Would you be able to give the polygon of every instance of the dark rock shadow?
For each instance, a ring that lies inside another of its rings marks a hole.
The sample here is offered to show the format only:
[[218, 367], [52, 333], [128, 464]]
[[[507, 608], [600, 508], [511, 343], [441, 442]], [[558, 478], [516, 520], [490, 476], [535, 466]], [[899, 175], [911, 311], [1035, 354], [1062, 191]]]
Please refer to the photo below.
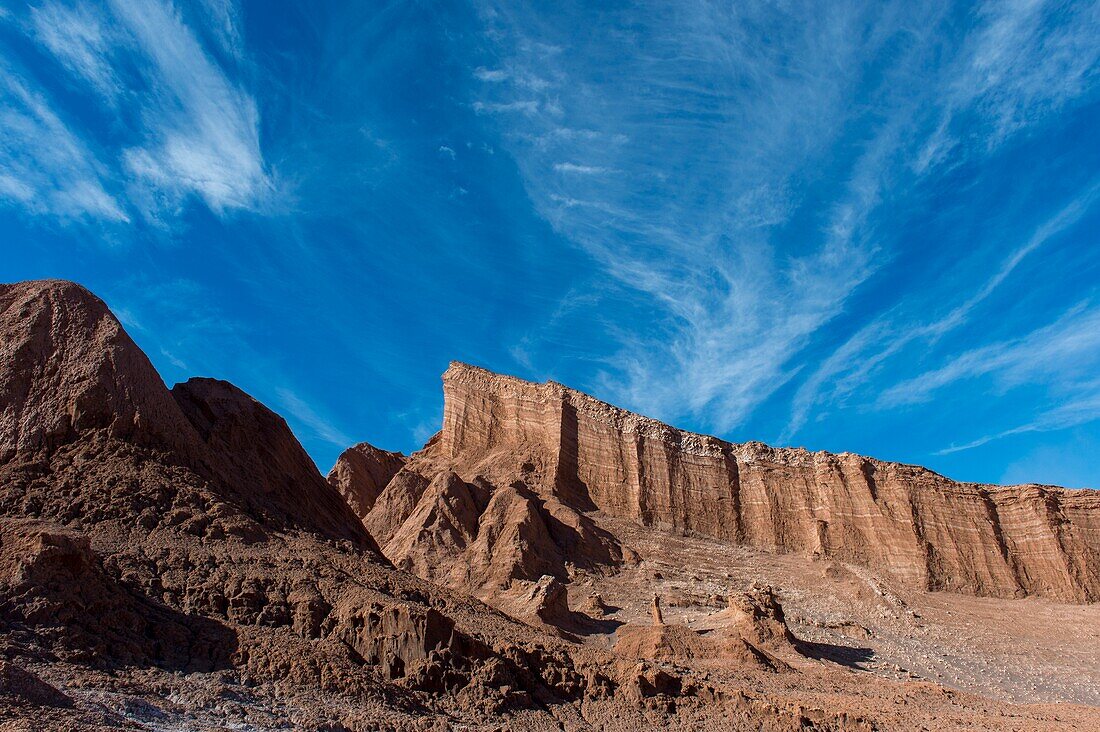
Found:
[[578, 636], [607, 635], [614, 633], [618, 628], [625, 624], [624, 621], [611, 618], [594, 618], [582, 612], [573, 611], [565, 629]]
[[579, 477], [579, 452], [578, 419], [575, 407], [568, 403], [562, 403], [562, 410], [559, 459], [555, 476], [555, 491], [561, 500], [578, 511], [585, 512], [596, 510], [596, 505], [592, 500], [587, 486]]
[[237, 634], [227, 625], [207, 617], [182, 613], [152, 598], [106, 571], [86, 536], [39, 525], [25, 525], [4, 533], [0, 550], [21, 562], [22, 570], [16, 583], [0, 586], [0, 626], [27, 631], [67, 661], [109, 670], [130, 667], [152, 667], [179, 672], [207, 672], [232, 668], [232, 659], [238, 648]]
[[833, 662], [858, 670], [868, 670], [861, 665], [874, 658], [875, 654], [873, 649], [865, 647], [854, 647], [800, 640], [796, 640], [794, 644], [797, 651], [806, 657]]

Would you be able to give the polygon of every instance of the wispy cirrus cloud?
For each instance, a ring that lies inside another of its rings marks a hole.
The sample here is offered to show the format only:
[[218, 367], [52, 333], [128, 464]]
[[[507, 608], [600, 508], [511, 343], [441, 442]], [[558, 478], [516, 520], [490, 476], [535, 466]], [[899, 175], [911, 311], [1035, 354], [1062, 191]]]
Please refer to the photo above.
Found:
[[44, 95], [33, 88], [27, 78], [0, 59], [0, 153], [0, 197], [35, 214], [56, 216], [66, 220], [90, 218], [124, 223], [130, 219], [116, 193], [111, 191], [109, 169], [80, 134], [74, 131], [50, 106]]
[[1003, 438], [1035, 432], [1046, 432], [1060, 430], [1100, 420], [1100, 382], [1095, 381], [1085, 385], [1059, 405], [1041, 412], [1032, 420], [1011, 428], [989, 434], [959, 445], [952, 445], [937, 451], [937, 455], [948, 455], [973, 449]]
[[122, 39], [109, 24], [107, 18], [91, 6], [81, 5], [69, 6], [56, 2], [49, 2], [30, 9], [30, 19], [35, 39], [53, 54], [69, 73], [85, 81], [108, 102], [114, 103], [123, 90], [122, 83], [115, 70], [115, 61], [111, 58]]
[[285, 387], [280, 387], [275, 390], [279, 403], [291, 415], [293, 419], [307, 428], [317, 437], [340, 448], [345, 448], [353, 444], [353, 439], [334, 425], [331, 420], [321, 415], [295, 392]]
[[[798, 246], [784, 246], [772, 236], [799, 210], [797, 184], [853, 121], [849, 102], [856, 82], [834, 70], [877, 52], [890, 34], [866, 31], [876, 21], [871, 8], [847, 3], [809, 27], [796, 9], [695, 2], [670, 6], [655, 5], [601, 16], [601, 43], [575, 44], [567, 30], [592, 19], [565, 18], [555, 32], [535, 35], [548, 24], [515, 8], [492, 5], [484, 10], [491, 37], [499, 42], [500, 67], [538, 74], [547, 83], [533, 100], [530, 89], [495, 78], [476, 103], [483, 111], [503, 111], [521, 99], [530, 105], [526, 123], [502, 117], [500, 122], [536, 207], [558, 231], [591, 254], [637, 305], [650, 328], [616, 331], [620, 346], [603, 382], [610, 396], [670, 420], [691, 415], [720, 430], [733, 429], [798, 371], [791, 361], [817, 331], [841, 312], [848, 298], [877, 268], [872, 218], [884, 191], [896, 178], [897, 138], [904, 134], [912, 102], [883, 98], [891, 117], [870, 126], [845, 164], [846, 181]], [[614, 178], [595, 174], [615, 170]]]
[[1085, 92], [1095, 78], [1100, 46], [1096, 41], [1100, 31], [1100, 4], [1094, 2], [1064, 3], [1045, 0], [1015, 0], [1011, 2], [986, 2], [979, 7], [978, 15], [982, 23], [968, 46], [961, 71], [950, 86], [951, 96], [949, 112], [972, 108], [988, 120], [994, 130], [986, 145], [1000, 144], [1009, 135], [1057, 109], [1062, 105]]
[[903, 381], [884, 391], [876, 402], [881, 409], [929, 401], [938, 390], [962, 380], [995, 373], [1001, 389], [1052, 379], [1062, 390], [1092, 375], [1100, 364], [1100, 308], [1083, 305], [1072, 310], [1057, 321], [1015, 340], [995, 343], [961, 353], [940, 367]]
[[[47, 56], [52, 56], [73, 81], [83, 84], [111, 124], [85, 124], [77, 136], [62, 124], [64, 102], [48, 90], [41, 77], [18, 70], [28, 65], [9, 58], [5, 92], [10, 110], [2, 119], [6, 138], [12, 141], [0, 162], [0, 197], [35, 214], [81, 215], [106, 221], [126, 222], [138, 211], [151, 220], [164, 222], [194, 196], [220, 216], [236, 210], [261, 210], [274, 196], [275, 185], [262, 153], [259, 137], [259, 113], [254, 99], [219, 62], [173, 4], [162, 1], [111, 0], [103, 4], [74, 4], [50, 0], [6, 21], [22, 28]], [[228, 0], [209, 0], [204, 5], [213, 34], [223, 45], [223, 59], [240, 53], [239, 10]]]
[[239, 57], [243, 55], [244, 47], [244, 42], [241, 29], [242, 21], [240, 8], [234, 0], [201, 0], [201, 4], [206, 16], [208, 26], [220, 45], [223, 51], [229, 55]]
[[147, 60], [146, 72], [152, 80], [142, 114], [145, 138], [141, 145], [126, 149], [123, 156], [126, 169], [158, 191], [177, 201], [188, 194], [198, 194], [215, 213], [261, 206], [273, 187], [260, 150], [257, 107], [252, 97], [233, 83], [202, 47], [197, 38], [174, 9], [160, 3], [112, 0], [112, 10], [129, 30]]
[[569, 162], [563, 162], [552, 165], [554, 170], [561, 173], [584, 175], [597, 175], [609, 172], [608, 168], [600, 166], [594, 166]]
[[[907, 3], [840, 2], [823, 15], [811, 3], [735, 5], [698, 0], [679, 4], [646, 3], [626, 9], [554, 15], [488, 1], [481, 8], [495, 62], [474, 70], [480, 86], [474, 109], [494, 115], [536, 208], [558, 232], [593, 256], [648, 327], [613, 329], [620, 350], [609, 359], [603, 382], [607, 395], [667, 419], [695, 418], [721, 432], [737, 428], [793, 378], [797, 383], [784, 440], [799, 433], [816, 407], [845, 399], [912, 342], [934, 342], [963, 325], [1031, 253], [1081, 219], [1096, 197], [1095, 184], [1050, 216], [974, 290], [924, 291], [919, 307], [897, 304], [854, 321], [857, 328], [810, 370], [803, 357], [848, 306], [852, 297], [900, 252], [899, 217], [922, 205], [918, 187], [964, 163], [988, 158], [1020, 131], [1035, 125], [1087, 94], [1097, 70], [1097, 2], [1066, 7], [1048, 2], [987, 3], [962, 19], [949, 8]], [[569, 32], [579, 25], [600, 27], [598, 44]], [[927, 303], [955, 303], [937, 317], [927, 318]], [[817, 169], [828, 169], [829, 189], [817, 188]], [[513, 80], [536, 75], [542, 84], [536, 89]], [[1001, 243], [981, 242], [991, 255]]]
[[866, 382], [873, 373], [915, 341], [933, 342], [967, 323], [973, 312], [998, 290], [1027, 257], [1079, 222], [1100, 197], [1100, 183], [1094, 183], [1037, 226], [1028, 238], [1009, 252], [998, 264], [992, 274], [971, 291], [962, 290], [964, 297], [938, 318], [927, 320], [921, 316], [928, 308], [928, 301], [949, 303], [959, 288], [953, 284], [948, 287], [951, 294], [946, 298], [935, 293], [931, 299], [924, 292], [917, 303], [901, 303], [888, 313], [863, 326], [832, 353], [803, 381], [793, 398], [790, 420], [784, 434], [784, 440], [799, 431], [805, 424], [811, 411], [817, 406], [842, 400]]

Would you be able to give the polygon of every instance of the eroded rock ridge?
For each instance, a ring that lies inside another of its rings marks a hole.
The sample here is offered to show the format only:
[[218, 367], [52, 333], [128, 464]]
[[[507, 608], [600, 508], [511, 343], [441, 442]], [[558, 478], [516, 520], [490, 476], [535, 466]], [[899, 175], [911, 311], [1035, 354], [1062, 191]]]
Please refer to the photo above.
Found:
[[1033, 485], [1006, 487], [956, 482], [923, 468], [853, 455], [770, 447], [756, 442], [732, 444], [713, 437], [686, 432], [613, 406], [556, 383], [532, 383], [454, 362], [443, 376], [445, 407], [438, 451], [455, 465], [484, 464], [488, 455], [529, 454], [542, 461], [546, 489], [553, 498], [579, 510], [593, 509], [643, 524], [712, 537], [751, 547], [816, 554], [861, 564], [921, 588], [997, 596], [1037, 595], [1078, 602], [1100, 600], [1100, 492]]

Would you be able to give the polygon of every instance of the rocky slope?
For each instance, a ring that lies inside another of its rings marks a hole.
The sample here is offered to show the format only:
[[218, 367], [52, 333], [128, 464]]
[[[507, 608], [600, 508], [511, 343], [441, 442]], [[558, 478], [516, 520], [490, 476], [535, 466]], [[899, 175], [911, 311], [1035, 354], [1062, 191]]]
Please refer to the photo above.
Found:
[[[0, 729], [307, 729], [311, 730], [498, 729], [837, 729], [989, 727], [1048, 729], [1095, 725], [1094, 709], [1016, 707], [922, 683], [866, 682], [837, 666], [812, 660], [791, 637], [778, 602], [768, 593], [732, 596], [729, 607], [694, 629], [677, 617], [655, 632], [646, 624], [617, 652], [581, 636], [604, 637], [620, 623], [597, 597], [571, 610], [565, 581], [641, 567], [631, 549], [587, 513], [588, 488], [541, 438], [494, 443], [500, 433], [491, 420], [484, 425], [491, 447], [483, 452], [459, 446], [447, 432], [407, 460], [360, 448], [369, 464], [332, 476], [340, 491], [320, 476], [281, 418], [229, 383], [197, 378], [169, 390], [103, 302], [72, 282], [46, 281], [0, 286]], [[379, 551], [380, 544], [395, 563], [454, 587], [498, 592], [530, 623], [522, 624], [467, 596], [399, 570]], [[684, 663], [703, 652], [716, 654], [711, 669]], [[361, 522], [370, 494], [395, 469]], [[370, 485], [341, 485], [342, 475], [370, 479]]]
[[425, 450], [434, 462], [468, 476], [496, 469], [499, 483], [524, 477], [522, 471], [503, 469], [500, 460], [538, 465], [539, 479], [526, 482], [547, 502], [557, 502], [580, 512], [592, 510], [649, 526], [717, 538], [739, 545], [825, 556], [859, 564], [917, 587], [1003, 597], [1034, 595], [1079, 602], [1100, 600], [1100, 492], [1033, 485], [1005, 487], [954, 482], [925, 469], [853, 455], [771, 448], [759, 443], [733, 444], [712, 437], [684, 432], [612, 406], [556, 383], [535, 384], [454, 362], [444, 375], [444, 424], [436, 443]]

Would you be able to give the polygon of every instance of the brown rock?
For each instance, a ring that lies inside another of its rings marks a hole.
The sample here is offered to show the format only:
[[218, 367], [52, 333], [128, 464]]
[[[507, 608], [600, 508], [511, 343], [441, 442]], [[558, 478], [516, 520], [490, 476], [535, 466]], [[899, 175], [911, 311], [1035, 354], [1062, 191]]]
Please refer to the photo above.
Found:
[[210, 466], [209, 473], [225, 485], [233, 487], [239, 500], [253, 512], [262, 514], [266, 523], [301, 527], [329, 536], [355, 541], [378, 551], [377, 546], [337, 491], [321, 477], [311, 459], [295, 438], [285, 420], [236, 387], [224, 381], [206, 378], [193, 378], [172, 388], [171, 393], [207, 448], [203, 464]]
[[536, 582], [546, 574], [563, 580], [569, 576], [568, 566], [597, 567], [616, 566], [624, 556], [613, 536], [597, 528], [590, 519], [553, 496], [539, 493], [520, 480], [499, 487], [480, 475], [467, 483], [453, 469], [437, 467], [437, 447], [431, 447], [413, 457], [382, 492], [364, 523], [382, 544], [384, 554], [397, 566], [433, 580], [486, 597], [511, 586], [514, 580]]
[[345, 450], [339, 457], [327, 477], [328, 482], [336, 488], [360, 519], [365, 518], [381, 492], [407, 461], [402, 453], [385, 451], [363, 442]]
[[647, 525], [697, 533], [740, 544], [786, 552], [819, 553], [887, 573], [917, 587], [1008, 597], [1031, 594], [1078, 602], [1100, 600], [1100, 546], [1092, 539], [1100, 530], [1100, 492], [1037, 486], [1001, 487], [955, 482], [922, 468], [843, 454], [768, 447], [760, 443], [731, 444], [712, 437], [685, 432], [612, 406], [555, 383], [535, 384], [454, 362], [444, 375], [444, 424], [439, 446], [458, 465], [507, 451], [540, 454], [548, 477], [546, 490], [575, 508], [595, 507], [605, 513]]
[[601, 595], [597, 593], [587, 597], [580, 609], [583, 613], [593, 618], [602, 618], [610, 614], [612, 610], [604, 601]]
[[0, 447], [0, 462], [8, 461], [16, 454], [42, 453], [77, 439], [82, 433], [104, 429], [113, 436], [146, 446], [168, 447], [188, 458], [195, 454], [195, 436], [153, 366], [102, 302], [81, 286], [60, 279], [0, 285]]
[[568, 594], [566, 585], [557, 578], [550, 575], [544, 575], [536, 583], [516, 579], [507, 593], [509, 600], [511, 614], [522, 619], [533, 619], [546, 624], [559, 627], [572, 625], [572, 615], [568, 603]]
[[[412, 705], [399, 689], [452, 695], [489, 673], [487, 667], [505, 668], [517, 687], [511, 702], [552, 697], [551, 688], [585, 694], [567, 653], [538, 646], [552, 639], [504, 619], [500, 614], [393, 570], [337, 491], [320, 476], [281, 418], [228, 383], [198, 378], [169, 392], [115, 319], [89, 292], [69, 283], [43, 282], [0, 287], [0, 372], [3, 451], [0, 457], [0, 602], [0, 651], [73, 676], [78, 686], [108, 688], [134, 668], [138, 677], [170, 685], [247, 683], [298, 697], [311, 714], [300, 726], [333, 728], [324, 718], [329, 703], [354, 698], [359, 728], [396, 727], [425, 713], [424, 698]], [[65, 721], [55, 717], [67, 702], [21, 666], [5, 666], [1, 695], [22, 694], [32, 719], [50, 719], [50, 727], [79, 728], [96, 714], [73, 709]], [[164, 725], [177, 726], [208, 703], [196, 699]], [[470, 696], [491, 707], [504, 697], [489, 688]], [[438, 495], [455, 498], [460, 485], [440, 479]], [[126, 692], [159, 699], [138, 682]], [[470, 628], [486, 634], [499, 649], [471, 635]], [[206, 682], [189, 682], [191, 672], [211, 674]], [[274, 700], [254, 702], [256, 712]]]
[[[554, 637], [543, 628], [567, 614], [566, 579], [611, 579], [616, 568], [630, 568], [630, 552], [597, 523], [575, 459], [578, 450], [548, 451], [543, 440], [506, 443], [498, 450], [449, 455], [442, 436], [406, 462], [382, 491], [366, 518], [395, 556], [406, 556], [419, 573], [441, 572], [450, 590], [401, 572], [380, 557], [356, 514], [318, 473], [282, 420], [229, 383], [196, 379], [169, 392], [102, 302], [70, 283], [42, 282], [0, 287], [0, 701], [0, 726], [22, 729], [182, 728], [435, 729], [444, 727], [550, 729], [601, 726], [608, 729], [830, 729], [991, 727], [1010, 710], [1003, 727], [1051, 728], [1068, 719], [1080, 729], [1095, 727], [1096, 714], [1080, 707], [1014, 707], [922, 683], [904, 687], [912, 704], [897, 712], [889, 702], [902, 694], [828, 669], [789, 681], [738, 659], [732, 643], [752, 646], [739, 632], [727, 645], [675, 623], [645, 628], [654, 651], [680, 659], [714, 652], [723, 668], [736, 665], [739, 677], [704, 681], [694, 669], [615, 656], [605, 646], [617, 621], [600, 621]], [[488, 598], [505, 579], [526, 592], [540, 623], [520, 624], [453, 589], [479, 586]], [[762, 629], [783, 619], [765, 596], [726, 624], [750, 621]], [[520, 405], [513, 416], [527, 420], [533, 405]], [[598, 634], [591, 645], [579, 642], [583, 633]], [[668, 583], [680, 581], [669, 562]]]

